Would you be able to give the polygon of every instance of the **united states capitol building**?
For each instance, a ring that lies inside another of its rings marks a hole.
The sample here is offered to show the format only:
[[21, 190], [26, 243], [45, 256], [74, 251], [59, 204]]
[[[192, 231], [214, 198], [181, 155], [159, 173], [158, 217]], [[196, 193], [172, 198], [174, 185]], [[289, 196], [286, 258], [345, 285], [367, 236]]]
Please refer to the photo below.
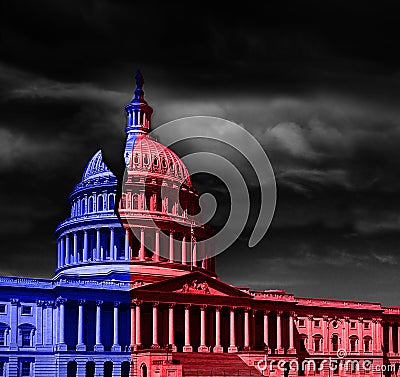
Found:
[[125, 106], [127, 118], [125, 158], [126, 170], [121, 197], [117, 198], [117, 179], [104, 162], [100, 149], [88, 162], [81, 179], [69, 196], [71, 208], [70, 217], [61, 222], [56, 229], [57, 245], [57, 263], [53, 279], [35, 279], [20, 277], [0, 277], [0, 376], [66, 376], [143, 377], [291, 375], [334, 376], [362, 375], [377, 376], [396, 374], [400, 361], [400, 307], [384, 307], [378, 303], [298, 297], [280, 290], [255, 291], [225, 283], [218, 278], [212, 246], [201, 243], [213, 234], [211, 229], [192, 220], [199, 206], [199, 194], [193, 186], [187, 169], [176, 154], [149, 136], [152, 109], [144, 99], [142, 75], [138, 73], [136, 77], [137, 86], [132, 101]]

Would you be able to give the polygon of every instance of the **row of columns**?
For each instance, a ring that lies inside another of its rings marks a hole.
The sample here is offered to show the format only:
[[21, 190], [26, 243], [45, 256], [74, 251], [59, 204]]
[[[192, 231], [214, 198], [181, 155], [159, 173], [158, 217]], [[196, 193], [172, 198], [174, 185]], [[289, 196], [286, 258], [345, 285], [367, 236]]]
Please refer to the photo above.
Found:
[[[131, 349], [136, 350], [142, 346], [141, 331], [141, 306], [142, 302], [136, 301], [131, 307]], [[197, 350], [200, 352], [210, 352], [210, 348], [206, 343], [206, 311], [207, 305], [200, 305], [200, 345]], [[190, 335], [190, 313], [191, 303], [184, 305], [184, 343], [183, 352], [192, 352], [193, 348], [191, 344]], [[215, 345], [212, 350], [217, 353], [223, 352], [223, 348], [221, 344], [221, 306], [215, 306]], [[235, 334], [236, 330], [235, 323], [235, 307], [230, 307], [230, 320], [229, 343], [228, 352], [238, 352]], [[159, 348], [158, 335], [158, 301], [152, 304], [152, 348]], [[176, 350], [174, 335], [174, 310], [175, 304], [168, 304], [168, 343]], [[244, 350], [250, 350], [250, 323], [249, 318], [250, 308], [244, 308]], [[285, 353], [282, 344], [281, 317], [283, 311], [277, 311], [277, 344], [276, 353]], [[295, 353], [293, 330], [293, 316], [290, 312], [289, 321], [289, 353]], [[264, 343], [268, 345], [268, 315], [269, 311], [264, 311], [263, 334]]]
[[[58, 239], [58, 268], [68, 265], [80, 263], [85, 263], [89, 261], [89, 230], [85, 229], [83, 232], [83, 242], [82, 259], [78, 250], [78, 233], [76, 232], [62, 236]], [[187, 260], [192, 259], [191, 265], [197, 266], [197, 244], [195, 238], [188, 243], [188, 235], [183, 234], [181, 239], [180, 262], [185, 265], [189, 264]], [[101, 244], [101, 228], [95, 229], [95, 247], [93, 250], [92, 260], [97, 261], [106, 260], [105, 251]], [[117, 247], [115, 241], [115, 231], [113, 227], [109, 227], [109, 244], [110, 256], [108, 260], [114, 261], [119, 260]], [[131, 244], [130, 236], [130, 229], [125, 229], [124, 254], [123, 260], [129, 260], [135, 258]], [[154, 231], [154, 252], [151, 259], [156, 262], [160, 262], [160, 231], [157, 227]], [[177, 260], [175, 256], [175, 232], [169, 231], [168, 260], [171, 263]], [[140, 244], [137, 257], [140, 261], [145, 261], [145, 228], [140, 228]], [[201, 268], [209, 268], [210, 259], [203, 259], [201, 263]], [[187, 258], [188, 251], [192, 253], [191, 258]]]
[[[400, 354], [400, 326], [398, 323], [395, 327], [394, 324], [395, 323], [387, 322], [388, 330], [388, 350], [387, 348], [388, 355], [394, 355], [394, 345], [393, 336], [395, 335], [394, 331], [397, 327], [397, 353]], [[383, 340], [383, 336], [382, 334], [382, 338]]]
[[[102, 343], [101, 331], [102, 327], [102, 310], [103, 300], [96, 300], [96, 307], [95, 340], [94, 350], [100, 352], [104, 351], [104, 346]], [[76, 348], [77, 351], [86, 351], [86, 346], [84, 342], [84, 306], [86, 301], [82, 299], [78, 301], [78, 342]], [[113, 315], [113, 344], [111, 350], [117, 352], [121, 352], [121, 347], [119, 343], [119, 310], [120, 302], [114, 302]]]
[[[115, 193], [108, 194], [105, 191], [104, 193], [94, 194], [89, 197], [86, 195], [82, 198], [78, 198], [73, 201], [71, 208], [71, 217], [74, 217], [86, 215], [92, 213], [104, 211], [113, 211], [114, 209], [115, 197]], [[99, 207], [99, 200], [103, 200], [103, 205]], [[89, 205], [89, 201], [92, 201], [92, 209]]]
[[[81, 262], [85, 263], [89, 261], [89, 233], [90, 229], [85, 229], [83, 232], [83, 241], [82, 258], [80, 255], [78, 248], [78, 232], [75, 232], [59, 237], [58, 242], [58, 269], [66, 265], [76, 264]], [[97, 261], [106, 260], [105, 250], [101, 244], [101, 228], [95, 228], [95, 248], [93, 248], [92, 260]], [[115, 231], [114, 227], [109, 227], [109, 240], [110, 260], [118, 260], [117, 247], [115, 241]]]
[[[175, 216], [180, 216], [184, 218], [188, 218], [188, 209], [184, 209], [180, 206], [178, 202], [168, 203], [171, 199], [167, 196], [160, 198], [162, 202], [158, 203], [157, 200], [157, 193], [153, 193], [146, 199], [145, 195], [144, 193], [134, 194], [128, 192], [122, 194], [121, 203], [121, 209], [126, 210], [151, 211], [149, 212], [161, 212], [165, 214], [171, 214]], [[149, 206], [148, 208], [146, 202], [148, 198]]]

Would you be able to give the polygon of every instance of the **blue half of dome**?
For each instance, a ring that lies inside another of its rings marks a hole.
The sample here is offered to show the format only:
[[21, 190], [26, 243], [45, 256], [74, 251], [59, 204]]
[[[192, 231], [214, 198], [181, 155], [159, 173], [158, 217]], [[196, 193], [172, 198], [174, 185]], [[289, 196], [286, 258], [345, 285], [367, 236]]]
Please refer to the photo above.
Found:
[[103, 161], [102, 151], [98, 150], [90, 160], [85, 168], [83, 173], [81, 182], [78, 183], [70, 195], [70, 198], [74, 196], [78, 192], [84, 190], [96, 188], [100, 186], [109, 185], [117, 185], [117, 180], [115, 176]]

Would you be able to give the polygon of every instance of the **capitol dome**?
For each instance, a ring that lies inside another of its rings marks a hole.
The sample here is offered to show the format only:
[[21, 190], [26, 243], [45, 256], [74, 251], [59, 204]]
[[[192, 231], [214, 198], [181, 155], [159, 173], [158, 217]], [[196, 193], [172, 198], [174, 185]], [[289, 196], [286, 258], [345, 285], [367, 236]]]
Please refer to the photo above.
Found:
[[151, 117], [153, 110], [144, 99], [142, 75], [138, 72], [136, 76], [136, 87], [133, 99], [125, 107], [127, 122], [125, 130], [127, 135], [124, 156], [126, 167], [119, 199], [117, 178], [104, 162], [101, 150], [96, 152], [85, 167], [81, 180], [74, 188], [69, 197], [71, 208], [70, 217], [61, 222], [56, 230], [58, 241], [58, 264], [55, 278], [65, 278], [77, 276], [93, 279], [103, 279], [107, 277], [111, 279], [142, 283], [158, 281], [168, 277], [185, 274], [194, 269], [199, 269], [215, 277], [215, 263], [212, 250], [207, 248], [200, 241], [208, 239], [212, 233], [209, 228], [199, 223], [197, 218], [193, 216], [199, 212], [199, 194], [192, 184], [188, 170], [176, 154], [149, 135], [151, 128]]

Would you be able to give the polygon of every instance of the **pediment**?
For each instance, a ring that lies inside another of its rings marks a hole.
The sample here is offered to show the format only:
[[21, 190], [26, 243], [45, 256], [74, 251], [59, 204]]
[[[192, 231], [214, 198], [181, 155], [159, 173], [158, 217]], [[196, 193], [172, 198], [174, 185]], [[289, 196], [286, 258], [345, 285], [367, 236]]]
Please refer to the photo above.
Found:
[[136, 292], [144, 291], [149, 292], [155, 292], [172, 293], [186, 295], [202, 295], [219, 296], [242, 297], [252, 297], [247, 293], [242, 291], [230, 285], [208, 275], [200, 272], [193, 272], [185, 275], [152, 284], [150, 284], [135, 288]]

